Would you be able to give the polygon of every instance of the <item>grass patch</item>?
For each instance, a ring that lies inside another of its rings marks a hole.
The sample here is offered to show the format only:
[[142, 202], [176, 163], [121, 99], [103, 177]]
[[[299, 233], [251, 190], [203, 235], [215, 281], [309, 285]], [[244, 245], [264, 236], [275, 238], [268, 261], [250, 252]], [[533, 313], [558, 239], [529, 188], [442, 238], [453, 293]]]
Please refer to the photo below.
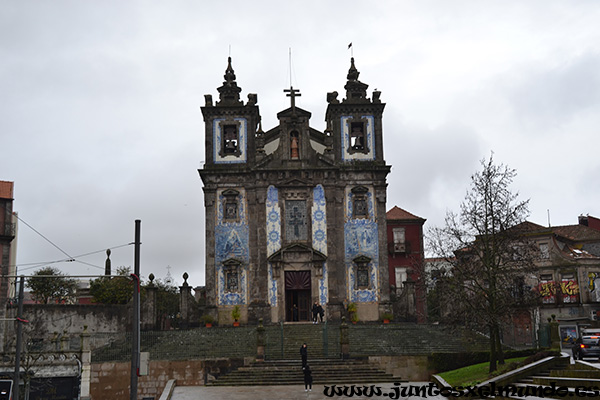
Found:
[[488, 373], [489, 369], [489, 362], [480, 363], [458, 369], [438, 374], [452, 386], [457, 386], [476, 385], [490, 378], [517, 368], [519, 367], [526, 357], [506, 359], [504, 365], [498, 365], [498, 370], [491, 375]]

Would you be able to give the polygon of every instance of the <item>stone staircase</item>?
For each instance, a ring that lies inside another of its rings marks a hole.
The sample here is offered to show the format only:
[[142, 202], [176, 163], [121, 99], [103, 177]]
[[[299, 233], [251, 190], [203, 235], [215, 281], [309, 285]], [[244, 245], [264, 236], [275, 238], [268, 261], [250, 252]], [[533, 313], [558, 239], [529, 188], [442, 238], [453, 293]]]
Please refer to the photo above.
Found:
[[407, 323], [405, 324], [373, 325], [354, 325], [349, 328], [350, 348], [350, 353], [353, 357], [386, 354], [421, 355], [435, 353], [454, 353], [468, 351], [489, 351], [489, 339], [485, 337], [462, 328], [439, 325], [413, 324]]
[[[467, 351], [489, 351], [489, 339], [464, 329], [439, 325], [413, 324], [366, 324], [348, 325], [348, 330], [351, 357], [365, 357], [371, 355], [387, 355], [391, 354], [414, 355], [422, 355], [434, 353], [451, 353]], [[269, 326], [265, 329], [267, 345], [265, 351], [267, 360], [299, 360], [299, 349], [305, 341], [308, 346], [309, 358], [318, 359], [340, 358], [340, 325], [331, 323], [314, 325], [310, 323], [294, 323], [281, 325]]]
[[340, 358], [340, 330], [339, 325], [320, 323], [322, 324], [302, 323], [290, 323], [282, 326], [278, 325], [272, 326], [266, 328], [266, 339], [265, 358], [268, 360], [300, 360], [300, 348], [303, 343], [307, 343], [308, 353], [308, 359], [319, 359]]
[[[228, 374], [219, 377], [207, 385], [215, 386], [245, 386], [268, 385], [303, 385], [303, 376], [301, 360], [275, 360], [275, 361], [255, 362], [248, 366], [242, 367]], [[396, 382], [400, 379], [394, 376], [376, 368], [365, 361], [359, 360], [337, 360], [329, 359], [311, 360], [309, 354], [309, 364], [312, 371], [313, 384], [336, 384], [341, 385], [346, 384], [387, 383]]]
[[[575, 387], [596, 387], [596, 394], [600, 389], [600, 370], [594, 366], [584, 362], [576, 361], [575, 364], [570, 364], [567, 358], [563, 363], [557, 364], [547, 369], [522, 378], [516, 384], [517, 387], [536, 386], [550, 387], [552, 384], [556, 387], [564, 387], [568, 388], [569, 397], [575, 397]], [[554, 395], [544, 397], [557, 399], [566, 397], [564, 396]]]
[[[497, 392], [494, 398], [498, 400], [513, 400], [526, 398], [530, 400], [553, 399], [561, 399], [567, 397], [580, 397], [597, 398], [600, 390], [600, 369], [591, 364], [579, 361], [572, 364], [569, 356], [564, 355], [559, 357], [549, 357], [532, 363], [481, 383], [477, 386], [491, 388], [497, 391], [502, 390], [501, 394]], [[594, 392], [575, 393], [578, 387], [593, 388]]]

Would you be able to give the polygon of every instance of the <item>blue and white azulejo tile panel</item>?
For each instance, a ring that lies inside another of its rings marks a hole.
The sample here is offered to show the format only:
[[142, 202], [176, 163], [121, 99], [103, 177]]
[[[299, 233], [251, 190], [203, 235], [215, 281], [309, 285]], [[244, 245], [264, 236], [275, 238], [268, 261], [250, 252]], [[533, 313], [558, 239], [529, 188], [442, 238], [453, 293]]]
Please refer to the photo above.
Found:
[[[278, 189], [274, 186], [270, 185], [267, 191], [266, 212], [267, 256], [270, 256], [281, 248], [281, 212], [279, 202]], [[269, 303], [273, 307], [277, 306], [277, 280], [273, 278], [273, 267], [269, 263], [268, 272]]]
[[281, 248], [281, 212], [279, 204], [278, 189], [270, 185], [267, 191], [266, 212], [266, 218], [267, 250], [267, 256], [270, 256]]
[[[215, 257], [218, 305], [236, 305], [247, 304], [248, 284], [249, 246], [249, 229], [247, 217], [247, 212], [245, 192], [242, 188], [235, 188], [239, 193], [237, 200], [239, 220], [235, 221], [227, 221], [223, 219], [223, 211], [224, 197], [222, 193], [224, 189], [218, 191], [218, 202], [215, 229]], [[241, 263], [238, 273], [239, 279], [238, 291], [233, 293], [226, 290], [227, 286], [225, 280], [225, 276], [223, 264], [225, 261], [235, 259]]]
[[[327, 255], [327, 224], [326, 205], [325, 192], [323, 186], [319, 184], [313, 190], [312, 219], [312, 247], [316, 250], [326, 255]], [[323, 265], [323, 269], [322, 276], [319, 280], [319, 300], [321, 304], [327, 304], [328, 296], [327, 261]]]
[[[378, 276], [379, 242], [378, 225], [375, 219], [375, 212], [373, 198], [373, 187], [368, 187], [367, 199], [368, 207], [368, 218], [352, 218], [352, 187], [346, 187], [346, 194], [345, 221], [344, 230], [345, 262], [348, 286], [347, 288], [349, 301], [356, 302], [374, 302], [378, 301]], [[357, 257], [362, 255], [371, 259], [368, 265], [369, 271], [369, 289], [357, 289], [356, 280], [356, 266], [353, 260]]]

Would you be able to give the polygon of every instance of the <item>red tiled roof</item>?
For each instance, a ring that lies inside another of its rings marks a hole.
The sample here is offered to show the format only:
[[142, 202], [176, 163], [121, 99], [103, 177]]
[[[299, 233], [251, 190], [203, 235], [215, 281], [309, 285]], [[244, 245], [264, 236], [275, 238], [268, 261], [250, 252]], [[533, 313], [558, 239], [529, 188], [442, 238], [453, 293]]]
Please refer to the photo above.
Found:
[[414, 215], [408, 212], [407, 211], [396, 206], [393, 207], [393, 208], [389, 210], [386, 214], [386, 219], [391, 220], [420, 220], [424, 221], [426, 220], [422, 218]]
[[529, 221], [525, 221], [518, 224], [508, 229], [507, 231], [518, 233], [534, 233], [550, 231], [550, 228], [545, 227], [541, 225], [536, 224]]
[[0, 181], [0, 198], [7, 199], [13, 199], [13, 187], [14, 183], [12, 182], [4, 181]]
[[560, 226], [546, 227], [526, 221], [510, 229], [524, 233], [554, 234], [568, 240], [575, 242], [591, 241], [596, 242], [600, 241], [600, 231], [594, 229], [581, 224]]
[[568, 225], [566, 226], [562, 226], [552, 227], [552, 230], [558, 235], [570, 240], [575, 241], [600, 241], [600, 231], [590, 228], [584, 225]]

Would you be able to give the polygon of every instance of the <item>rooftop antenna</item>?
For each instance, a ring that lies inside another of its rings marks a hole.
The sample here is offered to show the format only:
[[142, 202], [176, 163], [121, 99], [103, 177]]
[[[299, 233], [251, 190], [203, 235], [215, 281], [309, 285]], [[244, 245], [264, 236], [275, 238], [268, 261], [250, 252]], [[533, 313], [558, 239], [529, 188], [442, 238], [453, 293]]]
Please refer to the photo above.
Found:
[[289, 48], [289, 54], [290, 76], [290, 89], [284, 89], [284, 93], [285, 91], [287, 97], [290, 97], [291, 101], [291, 105], [292, 113], [295, 114], [295, 97], [300, 96], [301, 96], [298, 89], [294, 89], [292, 85], [292, 73], [291, 52], [291, 48]]
[[291, 46], [289, 49], [289, 61], [290, 79], [290, 87], [292, 87], [292, 57]]

